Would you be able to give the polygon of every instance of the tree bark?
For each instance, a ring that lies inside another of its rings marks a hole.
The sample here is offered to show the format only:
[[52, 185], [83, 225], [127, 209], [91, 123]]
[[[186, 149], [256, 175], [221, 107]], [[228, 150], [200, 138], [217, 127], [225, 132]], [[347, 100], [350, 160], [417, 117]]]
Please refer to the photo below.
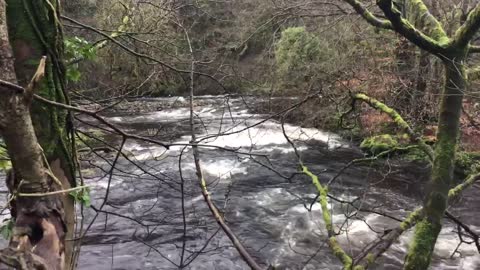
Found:
[[[4, 138], [8, 152], [12, 160], [13, 168], [7, 183], [11, 192], [18, 191], [22, 193], [43, 193], [63, 188], [67, 189], [75, 184], [74, 179], [75, 166], [73, 162], [69, 132], [70, 127], [69, 114], [56, 108], [51, 107], [29, 100], [27, 95], [3, 87], [0, 91], [0, 135]], [[43, 55], [47, 56], [44, 77], [35, 87], [36, 93], [51, 100], [64, 103], [68, 102], [65, 90], [65, 70], [63, 62], [63, 36], [58, 13], [58, 1], [8, 0], [1, 1], [3, 9], [6, 5], [9, 40], [13, 50], [15, 70], [19, 85], [28, 89], [28, 83], [33, 76]], [[73, 199], [67, 193], [60, 195], [37, 197], [27, 197], [17, 196], [12, 205], [12, 216], [15, 220], [14, 238], [11, 247], [15, 249], [20, 248], [24, 251], [33, 251], [34, 257], [49, 269], [61, 269], [70, 268], [73, 241], [65, 241], [66, 238], [73, 238], [75, 213]], [[7, 39], [2, 40], [1, 58], [13, 59], [6, 48], [8, 44]], [[15, 83], [14, 77], [7, 77], [3, 72], [2, 79]], [[1, 23], [3, 31], [6, 27], [4, 19]], [[58, 179], [62, 185], [57, 184]]]
[[437, 138], [437, 143], [435, 149], [435, 156], [430, 183], [429, 192], [424, 203], [425, 217], [419, 222], [415, 228], [415, 236], [406, 259], [404, 269], [410, 270], [419, 269], [427, 269], [429, 265], [436, 241], [442, 227], [442, 222], [445, 211], [448, 205], [448, 193], [453, 184], [454, 163], [458, 139], [463, 97], [467, 87], [465, 70], [464, 66], [465, 50], [459, 50], [460, 53], [451, 57], [444, 61], [445, 73], [445, 84], [441, 99]]

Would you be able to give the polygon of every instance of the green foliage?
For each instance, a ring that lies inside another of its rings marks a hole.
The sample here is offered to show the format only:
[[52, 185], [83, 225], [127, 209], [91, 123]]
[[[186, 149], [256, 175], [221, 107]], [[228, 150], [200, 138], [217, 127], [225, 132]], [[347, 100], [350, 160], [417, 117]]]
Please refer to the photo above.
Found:
[[79, 58], [90, 60], [94, 60], [97, 54], [96, 47], [83, 38], [76, 36], [64, 39], [65, 51], [65, 56], [66, 60], [73, 60]]
[[69, 193], [74, 199], [77, 202], [81, 203], [83, 206], [88, 207], [91, 205], [90, 189], [87, 187], [84, 188], [80, 190], [76, 190]]
[[329, 49], [325, 47], [319, 38], [312, 34], [306, 31], [305, 27], [292, 27], [284, 30], [276, 48], [275, 55], [278, 74], [281, 79], [282, 84], [288, 87], [297, 86], [308, 79], [309, 77], [314, 75], [315, 65], [328, 59], [328, 53]]
[[79, 68], [74, 67], [70, 67], [66, 69], [68, 70], [67, 71], [66, 75], [67, 79], [74, 82], [78, 82], [79, 81], [81, 77], [81, 72], [77, 69]]
[[343, 269], [351, 269], [352, 267], [353, 260], [352, 259], [342, 248], [335, 237], [333, 236], [329, 238], [329, 244], [335, 256], [341, 260], [343, 264]]
[[79, 81], [81, 77], [81, 73], [79, 69], [78, 60], [94, 60], [97, 54], [96, 47], [84, 39], [75, 35], [74, 37], [64, 39], [65, 51], [65, 58], [68, 64], [67, 71], [66, 75], [68, 80], [75, 82]]
[[1, 225], [0, 226], [0, 232], [4, 239], [9, 240], [10, 240], [11, 237], [13, 233], [13, 229], [14, 223], [13, 219], [5, 219]]

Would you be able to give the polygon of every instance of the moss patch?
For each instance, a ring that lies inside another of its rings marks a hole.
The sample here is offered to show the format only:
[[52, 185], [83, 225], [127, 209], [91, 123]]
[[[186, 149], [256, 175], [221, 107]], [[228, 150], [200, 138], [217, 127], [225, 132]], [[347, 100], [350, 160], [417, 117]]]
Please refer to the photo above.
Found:
[[392, 150], [400, 146], [398, 139], [394, 136], [388, 134], [384, 134], [382, 135], [374, 136], [364, 139], [360, 146], [361, 149], [366, 152], [372, 154], [378, 154], [385, 151]]
[[420, 145], [416, 145], [411, 143], [407, 134], [392, 135], [388, 134], [382, 134], [384, 135], [379, 135], [365, 138], [362, 142], [360, 146], [361, 149], [368, 154], [373, 155], [381, 155], [382, 157], [395, 155], [400, 158], [409, 161], [428, 161], [429, 157], [424, 150]]
[[406, 152], [402, 157], [407, 160], [410, 161], [428, 161], [428, 157], [423, 150], [422, 150], [418, 148], [413, 148]]
[[466, 176], [480, 171], [480, 152], [457, 152], [456, 156], [455, 165], [455, 172], [463, 176]]
[[440, 224], [433, 224], [425, 219], [417, 224], [415, 231], [414, 240], [407, 256], [406, 261], [406, 265], [404, 269], [412, 270], [423, 269], [428, 269], [433, 251], [432, 247], [433, 247], [441, 228]]

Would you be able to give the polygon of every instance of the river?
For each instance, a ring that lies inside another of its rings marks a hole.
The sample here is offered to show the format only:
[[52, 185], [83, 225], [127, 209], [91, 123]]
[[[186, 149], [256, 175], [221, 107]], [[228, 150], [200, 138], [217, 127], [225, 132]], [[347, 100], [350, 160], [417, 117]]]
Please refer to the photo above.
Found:
[[[181, 145], [190, 142], [188, 100], [173, 97], [130, 101], [127, 107], [137, 109], [137, 113], [122, 111], [106, 113], [107, 119], [129, 132], [176, 144], [168, 150], [152, 143], [127, 140], [124, 147], [125, 157], [120, 156], [110, 184], [108, 201], [103, 209], [110, 214], [100, 213], [93, 223], [83, 242], [78, 269], [177, 269], [185, 239], [184, 260], [191, 261], [185, 269], [224, 270], [249, 269], [213, 219], [200, 193], [194, 169], [191, 149]], [[281, 124], [274, 120], [265, 120], [266, 116], [251, 113], [248, 107], [259, 101], [255, 98], [227, 98], [221, 97], [200, 97], [196, 102], [196, 131], [199, 138], [209, 138], [201, 142], [209, 147], [201, 147], [201, 164], [214, 200], [225, 216], [228, 223], [258, 262], [271, 264], [280, 269], [341, 269], [341, 265], [326, 244], [326, 232], [318, 204], [307, 210], [316, 193], [309, 179], [301, 175], [288, 179], [298, 168], [297, 157], [283, 135]], [[356, 200], [355, 205], [402, 218], [419, 205], [428, 173], [426, 165], [391, 160], [383, 165], [362, 164], [347, 169], [331, 188], [331, 195], [343, 200]], [[351, 160], [364, 156], [358, 148], [334, 134], [311, 128], [303, 128], [287, 124], [284, 130], [295, 143], [305, 164], [325, 183]], [[397, 222], [389, 218], [373, 213], [356, 212], [347, 205], [330, 200], [334, 224], [343, 229], [338, 238], [343, 247], [349, 252], [356, 252], [376, 238], [377, 234], [396, 226]], [[459, 242], [455, 226], [446, 221], [437, 244], [431, 269], [480, 269], [480, 256], [474, 245], [462, 244], [457, 253], [452, 255]], [[101, 207], [108, 185], [108, 172], [116, 153], [82, 154], [82, 165], [86, 183], [92, 187], [92, 204], [97, 208]], [[476, 217], [480, 211], [479, 189], [475, 186], [469, 189], [461, 201], [450, 210], [476, 230], [480, 232], [480, 220]], [[373, 269], [400, 269], [412, 234], [409, 230], [377, 262]], [[182, 215], [182, 199], [180, 189], [180, 167], [185, 183], [185, 217], [187, 221], [185, 238]], [[88, 225], [96, 213], [88, 208], [84, 214], [83, 222]], [[119, 139], [107, 135], [107, 140], [118, 145]], [[223, 147], [236, 148], [238, 152], [226, 151]], [[232, 133], [225, 136], [214, 136], [220, 133]]]

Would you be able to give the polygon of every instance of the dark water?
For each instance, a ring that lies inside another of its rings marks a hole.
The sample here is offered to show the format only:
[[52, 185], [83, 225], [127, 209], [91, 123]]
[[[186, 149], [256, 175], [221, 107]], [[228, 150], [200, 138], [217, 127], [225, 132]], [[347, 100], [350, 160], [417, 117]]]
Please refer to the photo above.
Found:
[[[110, 184], [110, 191], [107, 204], [102, 208], [110, 214], [100, 213], [83, 241], [79, 269], [178, 269], [184, 239], [186, 247], [184, 257], [188, 261], [195, 259], [184, 269], [249, 269], [212, 218], [200, 194], [193, 167], [191, 148], [186, 148], [180, 158], [183, 146], [176, 146], [168, 150], [153, 144], [131, 141], [126, 142], [124, 152], [128, 158], [120, 157]], [[331, 253], [326, 243], [326, 233], [318, 204], [310, 212], [306, 208], [317, 194], [309, 180], [303, 176], [285, 179], [297, 171], [297, 158], [284, 137], [279, 122], [270, 120], [244, 131], [227, 136], [213, 137], [203, 143], [223, 147], [236, 147], [243, 152], [266, 155], [254, 157], [213, 148], [202, 148], [201, 160], [211, 194], [233, 230], [259, 262], [275, 265], [280, 269], [341, 269], [340, 263]], [[343, 200], [357, 200], [355, 204], [400, 218], [404, 217], [419, 204], [428, 169], [420, 164], [402, 164], [395, 160], [382, 165], [367, 164], [347, 169], [331, 188], [332, 195]], [[132, 132], [178, 143], [187, 143], [190, 139], [186, 100], [170, 98], [131, 102], [128, 106], [156, 108], [161, 111], [134, 114], [118, 113], [110, 115], [109, 120]], [[335, 135], [316, 130], [287, 125], [286, 132], [294, 140], [306, 165], [325, 183], [351, 160], [363, 156], [360, 151]], [[227, 103], [223, 97], [208, 97], [198, 101], [196, 111], [202, 120], [197, 119], [197, 133], [206, 136], [224, 132], [239, 131], [262, 120], [265, 116], [248, 114], [247, 106], [255, 103], [254, 99], [230, 99]], [[355, 253], [388, 229], [396, 226], [398, 222], [377, 214], [367, 213], [354, 213], [352, 207], [330, 200], [334, 223], [343, 229], [339, 239], [342, 245], [348, 252]], [[446, 223], [436, 248], [432, 269], [480, 269], [480, 257], [474, 245], [462, 245], [458, 253], [451, 257], [459, 241], [453, 225]], [[116, 153], [102, 153], [100, 157], [90, 154], [84, 155], [82, 162], [87, 183], [92, 186], [93, 206], [100, 208], [108, 185], [108, 177], [102, 177], [109, 169]], [[480, 232], [478, 186], [470, 189], [460, 203], [452, 211], [475, 229]], [[408, 232], [379, 260], [375, 269], [400, 269], [412, 233]], [[179, 167], [185, 180], [185, 212], [187, 223], [187, 231], [184, 238]], [[85, 225], [91, 221], [95, 213], [90, 209], [85, 211]], [[109, 141], [118, 145], [118, 138], [108, 137]], [[346, 215], [351, 216], [346, 223]]]

